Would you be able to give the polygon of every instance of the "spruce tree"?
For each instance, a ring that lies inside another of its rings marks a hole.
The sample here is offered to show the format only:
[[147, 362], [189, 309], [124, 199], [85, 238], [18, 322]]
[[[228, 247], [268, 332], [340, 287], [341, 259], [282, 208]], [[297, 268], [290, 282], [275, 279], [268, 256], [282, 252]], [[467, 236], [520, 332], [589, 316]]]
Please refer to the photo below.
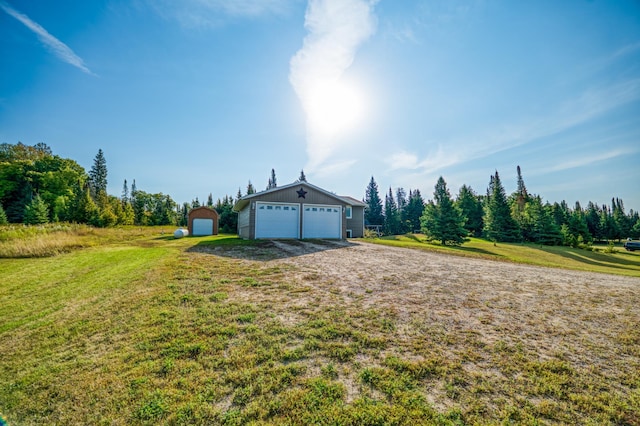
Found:
[[256, 191], [253, 185], [249, 179], [246, 192], [248, 196], [249, 195], [256, 193]]
[[498, 171], [491, 177], [488, 189], [488, 196], [485, 208], [484, 222], [485, 226], [485, 236], [489, 239], [494, 241], [509, 242], [516, 242], [521, 240], [521, 236], [519, 228], [517, 224], [511, 215], [511, 211], [508, 203], [505, 190], [501, 183]]
[[271, 175], [268, 181], [267, 190], [273, 189], [277, 187], [277, 182], [276, 178], [275, 171], [273, 168], [271, 171]]
[[408, 202], [402, 212], [402, 221], [410, 233], [419, 231], [421, 228], [421, 224], [420, 220], [424, 210], [425, 204], [420, 192], [417, 188], [416, 190], [410, 190]]
[[525, 207], [525, 214], [531, 224], [530, 235], [529, 241], [545, 245], [556, 245], [562, 242], [562, 236], [559, 228], [556, 224], [552, 216], [551, 210], [551, 206], [547, 204], [546, 206], [542, 204], [542, 199], [538, 196], [534, 196], [530, 198]]
[[404, 216], [404, 210], [407, 205], [408, 201], [407, 199], [407, 195], [405, 191], [402, 187], [396, 188], [396, 204], [397, 204], [399, 228], [398, 233], [403, 234], [409, 232], [410, 230], [407, 225], [403, 218]]
[[206, 206], [209, 207], [213, 207], [214, 203], [213, 202], [213, 197], [211, 192], [208, 196]]
[[470, 235], [477, 237], [481, 237], [483, 229], [483, 209], [482, 202], [470, 186], [463, 185], [460, 189], [457, 197], [456, 204], [461, 211], [465, 219], [464, 226]]
[[49, 222], [49, 210], [46, 204], [38, 194], [32, 200], [25, 208], [23, 223], [29, 225], [44, 224]]
[[602, 233], [600, 226], [600, 213], [597, 206], [593, 202], [589, 201], [587, 206], [586, 215], [587, 226], [590, 233], [594, 240], [598, 241], [603, 238]]
[[397, 206], [393, 196], [393, 192], [390, 186], [388, 193], [385, 198], [384, 221], [384, 233], [388, 235], [398, 235], [400, 232], [400, 218]]
[[91, 190], [91, 194], [94, 198], [94, 200], [97, 200], [97, 195], [104, 191], [105, 195], [107, 191], [107, 169], [106, 160], [103, 152], [100, 148], [94, 159], [94, 163], [92, 167], [89, 172], [89, 182]]
[[299, 182], [307, 182], [306, 176], [303, 169], [302, 171], [301, 169], [300, 175], [298, 179]]
[[124, 179], [122, 194], [122, 200], [123, 204], [128, 203], [129, 201], [129, 191], [128, 184], [126, 179]]
[[365, 223], [369, 225], [383, 225], [384, 222], [382, 202], [379, 195], [377, 184], [372, 176], [369, 184], [367, 187], [365, 197]]
[[464, 218], [460, 210], [454, 203], [446, 186], [445, 180], [441, 176], [435, 185], [434, 200], [427, 203], [421, 218], [421, 228], [423, 233], [430, 239], [440, 241], [442, 245], [452, 244], [453, 245], [459, 245], [465, 242], [467, 231], [464, 227]]

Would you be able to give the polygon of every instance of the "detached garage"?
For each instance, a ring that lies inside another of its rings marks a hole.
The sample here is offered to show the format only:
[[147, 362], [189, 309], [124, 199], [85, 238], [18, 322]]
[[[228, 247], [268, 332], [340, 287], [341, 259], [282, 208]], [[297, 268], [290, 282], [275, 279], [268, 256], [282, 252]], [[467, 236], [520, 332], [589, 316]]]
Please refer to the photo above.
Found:
[[233, 208], [238, 214], [238, 233], [241, 238], [251, 239], [341, 239], [353, 237], [362, 237], [364, 232], [364, 203], [349, 197], [341, 197], [306, 182], [295, 182], [295, 183], [242, 197]]
[[218, 214], [215, 209], [204, 206], [201, 206], [190, 210], [188, 214], [188, 225], [189, 235], [195, 236], [216, 235], [218, 234]]

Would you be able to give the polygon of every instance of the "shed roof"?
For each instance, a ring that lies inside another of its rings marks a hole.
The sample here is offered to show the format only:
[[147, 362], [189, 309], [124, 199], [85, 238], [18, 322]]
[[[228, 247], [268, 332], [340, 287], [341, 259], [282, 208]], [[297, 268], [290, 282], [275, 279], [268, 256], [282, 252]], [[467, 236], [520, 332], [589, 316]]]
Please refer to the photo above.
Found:
[[190, 209], [188, 213], [189, 215], [193, 212], [201, 210], [205, 210], [213, 212], [216, 215], [218, 215], [218, 213], [214, 208], [206, 206], [201, 206], [197, 207]]

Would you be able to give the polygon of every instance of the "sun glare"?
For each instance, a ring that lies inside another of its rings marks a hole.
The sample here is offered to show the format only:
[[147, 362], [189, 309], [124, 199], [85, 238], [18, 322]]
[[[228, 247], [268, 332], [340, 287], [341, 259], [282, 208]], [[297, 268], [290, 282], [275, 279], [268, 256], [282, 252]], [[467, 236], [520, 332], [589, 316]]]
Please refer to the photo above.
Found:
[[308, 114], [309, 124], [315, 129], [329, 135], [334, 135], [351, 130], [361, 123], [365, 114], [365, 104], [363, 96], [353, 84], [348, 84], [342, 81], [336, 81], [316, 86], [310, 94], [308, 101]]

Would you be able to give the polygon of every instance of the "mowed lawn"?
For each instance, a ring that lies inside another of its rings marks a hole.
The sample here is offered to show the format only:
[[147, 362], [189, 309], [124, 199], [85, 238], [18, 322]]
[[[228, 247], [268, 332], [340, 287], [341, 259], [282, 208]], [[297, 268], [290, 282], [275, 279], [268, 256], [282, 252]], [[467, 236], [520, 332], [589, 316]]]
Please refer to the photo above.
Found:
[[[402, 324], [394, 307], [366, 305], [364, 296], [345, 306], [335, 302], [333, 286], [345, 283], [317, 282], [320, 270], [331, 265], [299, 265], [283, 261], [277, 246], [266, 243], [246, 243], [229, 236], [174, 239], [159, 234], [115, 241], [44, 258], [0, 259], [0, 413], [9, 425], [70, 424], [122, 425], [137, 424], [411, 425], [422, 424], [640, 424], [640, 345], [638, 292], [624, 298], [617, 287], [611, 314], [598, 331], [608, 340], [589, 348], [598, 365], [610, 365], [604, 372], [594, 370], [593, 365], [572, 363], [570, 354], [560, 352], [549, 358], [519, 343], [521, 336], [507, 327], [501, 340], [488, 345], [466, 328], [448, 329], [445, 324]], [[620, 253], [626, 267], [639, 268], [637, 259]], [[571, 257], [542, 250], [561, 264]], [[328, 291], [321, 297], [309, 298], [321, 284]], [[617, 350], [600, 351], [601, 346], [610, 344]], [[557, 320], [573, 313], [557, 311]], [[469, 369], [470, 362], [484, 367]], [[603, 286], [602, 300], [609, 298]]]

